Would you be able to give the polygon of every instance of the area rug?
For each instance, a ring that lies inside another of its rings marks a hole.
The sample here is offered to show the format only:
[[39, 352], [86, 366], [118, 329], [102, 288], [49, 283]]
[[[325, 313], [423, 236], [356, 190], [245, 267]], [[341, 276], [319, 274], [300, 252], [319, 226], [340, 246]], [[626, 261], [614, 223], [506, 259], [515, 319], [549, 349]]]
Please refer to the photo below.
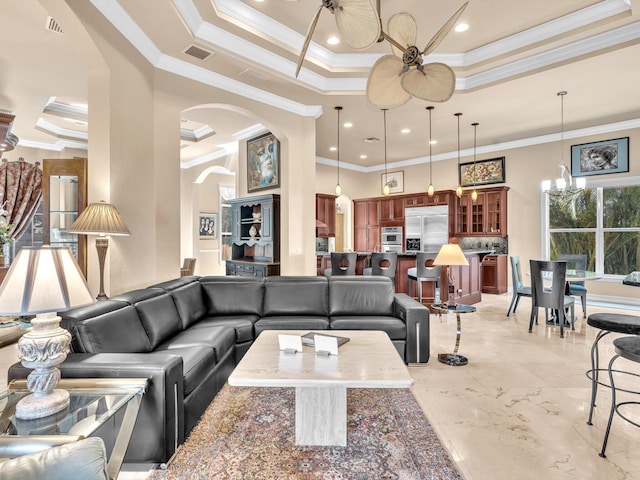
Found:
[[250, 388], [225, 385], [196, 426], [167, 471], [154, 470], [149, 477], [156, 480], [187, 479], [241, 479], [245, 480], [274, 479], [349, 479], [458, 480], [462, 478], [449, 455], [441, 443], [409, 390], [403, 389], [349, 389], [347, 399], [347, 447], [301, 447], [295, 445], [295, 392], [293, 388]]

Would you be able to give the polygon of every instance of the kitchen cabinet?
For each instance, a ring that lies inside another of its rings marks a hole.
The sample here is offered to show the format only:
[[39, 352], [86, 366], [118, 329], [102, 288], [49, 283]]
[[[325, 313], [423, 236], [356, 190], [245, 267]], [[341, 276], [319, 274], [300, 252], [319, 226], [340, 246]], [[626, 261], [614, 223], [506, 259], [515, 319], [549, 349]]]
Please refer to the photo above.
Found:
[[316, 225], [321, 224], [326, 225], [326, 230], [324, 227], [320, 228], [317, 227], [316, 237], [335, 237], [336, 233], [336, 212], [335, 201], [336, 197], [334, 195], [320, 194], [316, 194]]
[[407, 207], [426, 206], [428, 201], [428, 196], [425, 192], [425, 194], [415, 195], [408, 196], [404, 198], [404, 204], [405, 208]]
[[381, 245], [380, 217], [379, 200], [365, 199], [367, 200], [354, 200], [354, 249], [357, 251], [375, 251], [380, 249]]
[[501, 294], [507, 292], [507, 255], [486, 255], [481, 263], [482, 277], [482, 293], [495, 294]]
[[232, 259], [226, 262], [226, 275], [253, 276], [259, 277], [280, 274], [280, 195], [261, 195], [230, 200], [232, 223], [231, 234]]
[[[476, 254], [464, 254], [470, 264], [467, 266], [453, 266], [443, 267], [443, 272], [445, 269], [452, 269], [453, 276], [454, 280], [453, 284], [455, 289], [455, 302], [461, 304], [471, 305], [481, 301], [481, 295], [482, 291], [481, 284], [480, 257]], [[448, 290], [449, 290], [448, 274], [441, 277], [441, 299], [445, 304], [448, 300], [449, 296]], [[443, 277], [445, 281], [442, 281]]]
[[404, 198], [384, 198], [379, 201], [380, 221], [380, 226], [403, 226], [404, 220]]
[[457, 199], [455, 210], [455, 224], [454, 228], [456, 236], [505, 236], [508, 234], [507, 227], [507, 193], [510, 187], [495, 187], [495, 188], [477, 189], [478, 196], [475, 202], [471, 200], [471, 191], [466, 191], [461, 198]]

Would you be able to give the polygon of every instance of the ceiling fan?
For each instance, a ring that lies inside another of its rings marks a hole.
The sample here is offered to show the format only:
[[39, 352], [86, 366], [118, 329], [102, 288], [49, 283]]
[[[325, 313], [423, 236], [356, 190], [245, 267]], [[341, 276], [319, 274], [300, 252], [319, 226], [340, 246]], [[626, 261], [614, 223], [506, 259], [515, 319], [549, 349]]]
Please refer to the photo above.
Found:
[[327, 8], [335, 17], [337, 27], [342, 38], [349, 46], [357, 50], [366, 49], [379, 41], [381, 33], [381, 24], [374, 0], [322, 0], [322, 3], [313, 18], [308, 30], [298, 61], [295, 76], [297, 78], [319, 18], [323, 8]]
[[413, 96], [433, 102], [445, 102], [452, 96], [455, 88], [455, 73], [448, 65], [441, 63], [423, 63], [423, 58], [433, 52], [453, 27], [469, 2], [465, 2], [431, 39], [423, 50], [415, 46], [417, 34], [416, 23], [412, 16], [406, 13], [395, 14], [389, 19], [387, 27], [388, 33], [381, 32], [382, 37], [391, 43], [392, 54], [381, 57], [373, 66], [368, 77], [366, 92], [369, 103], [377, 109], [389, 109], [401, 106]]

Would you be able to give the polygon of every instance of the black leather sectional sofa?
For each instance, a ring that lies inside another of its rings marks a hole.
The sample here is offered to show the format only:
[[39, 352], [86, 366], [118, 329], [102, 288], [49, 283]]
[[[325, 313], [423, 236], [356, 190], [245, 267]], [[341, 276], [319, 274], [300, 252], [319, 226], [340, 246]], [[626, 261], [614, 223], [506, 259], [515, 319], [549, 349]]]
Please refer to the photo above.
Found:
[[[62, 326], [72, 334], [72, 352], [61, 366], [62, 376], [79, 378], [114, 377], [145, 377], [151, 380], [144, 396], [125, 461], [130, 462], [166, 462], [186, 437], [222, 386], [235, 366], [261, 331], [271, 329], [323, 330], [381, 330], [387, 333], [406, 363], [426, 363], [429, 358], [429, 310], [405, 294], [395, 294], [390, 279], [383, 277], [268, 277], [264, 279], [237, 277], [184, 277], [126, 293], [101, 302], [62, 313]], [[9, 378], [24, 378], [28, 372], [19, 363], [10, 367]]]

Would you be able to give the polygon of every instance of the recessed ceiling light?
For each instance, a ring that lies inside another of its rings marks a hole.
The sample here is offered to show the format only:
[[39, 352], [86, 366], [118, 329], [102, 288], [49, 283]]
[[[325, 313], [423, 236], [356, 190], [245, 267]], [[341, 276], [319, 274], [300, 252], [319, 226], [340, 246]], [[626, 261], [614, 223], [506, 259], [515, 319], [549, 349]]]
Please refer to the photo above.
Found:
[[353, 125], [353, 123], [351, 122], [347, 122], [342, 125], [346, 128], [351, 128]]
[[360, 154], [360, 159], [366, 159], [367, 157], [367, 155], [363, 154], [361, 156]]
[[337, 149], [337, 147], [330, 147], [330, 151], [336, 151]]
[[437, 144], [439, 142], [436, 140], [431, 140], [429, 143], [433, 145]]
[[327, 39], [327, 44], [332, 45], [336, 45], [340, 43], [340, 39], [339, 38], [335, 36], [332, 36]]
[[410, 133], [412, 131], [408, 128], [405, 128], [401, 130], [401, 133], [406, 134]]
[[469, 25], [465, 23], [461, 23], [457, 25], [454, 30], [459, 33], [468, 30], [469, 26]]

